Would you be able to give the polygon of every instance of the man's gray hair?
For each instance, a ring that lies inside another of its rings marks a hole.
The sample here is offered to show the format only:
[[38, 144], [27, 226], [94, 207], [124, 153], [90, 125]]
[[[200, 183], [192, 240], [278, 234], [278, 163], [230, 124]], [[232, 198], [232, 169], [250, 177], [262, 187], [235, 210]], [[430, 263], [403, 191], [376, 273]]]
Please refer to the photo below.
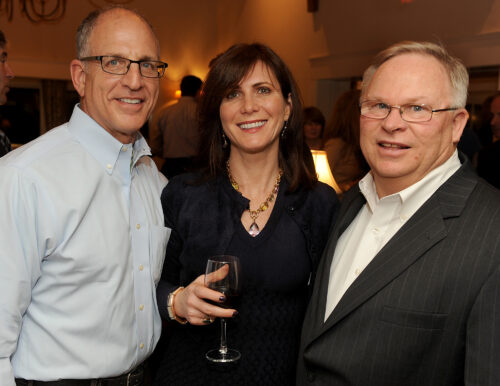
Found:
[[450, 55], [445, 48], [441, 45], [429, 42], [403, 41], [391, 46], [377, 54], [372, 63], [363, 74], [362, 90], [361, 97], [362, 99], [372, 78], [378, 68], [384, 63], [392, 58], [400, 55], [413, 53], [431, 56], [435, 58], [442, 64], [449, 76], [452, 88], [452, 107], [465, 107], [467, 99], [467, 93], [469, 80], [469, 76], [466, 68], [462, 62], [457, 58]]
[[76, 48], [77, 58], [80, 59], [87, 56], [90, 56], [89, 40], [93, 30], [98, 22], [99, 17], [107, 13], [118, 9], [124, 10], [132, 13], [142, 20], [149, 27], [153, 34], [154, 35], [159, 52], [159, 44], [158, 39], [152, 26], [147, 19], [136, 11], [121, 6], [117, 5], [104, 8], [97, 9], [91, 12], [81, 23], [77, 30], [76, 41]]

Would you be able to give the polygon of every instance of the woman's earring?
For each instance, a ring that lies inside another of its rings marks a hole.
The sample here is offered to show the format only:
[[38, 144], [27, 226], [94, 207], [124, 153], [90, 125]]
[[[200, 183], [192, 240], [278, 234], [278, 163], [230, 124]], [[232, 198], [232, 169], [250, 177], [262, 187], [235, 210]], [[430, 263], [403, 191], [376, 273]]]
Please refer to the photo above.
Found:
[[228, 144], [227, 139], [223, 131], [222, 134], [223, 144], [222, 146], [224, 149], [227, 148]]
[[284, 125], [281, 132], [281, 138], [284, 139], [286, 135], [286, 132], [288, 121], [286, 121], [285, 120]]

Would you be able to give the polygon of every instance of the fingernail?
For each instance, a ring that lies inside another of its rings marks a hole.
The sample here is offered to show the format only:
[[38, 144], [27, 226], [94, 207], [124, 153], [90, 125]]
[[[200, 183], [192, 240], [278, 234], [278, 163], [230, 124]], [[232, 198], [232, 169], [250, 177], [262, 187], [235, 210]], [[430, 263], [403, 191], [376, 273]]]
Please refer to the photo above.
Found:
[[239, 314], [238, 311], [234, 311], [233, 315], [231, 316], [235, 317]]
[[220, 302], [224, 302], [226, 299], [226, 297], [224, 296], [220, 296], [219, 299]]

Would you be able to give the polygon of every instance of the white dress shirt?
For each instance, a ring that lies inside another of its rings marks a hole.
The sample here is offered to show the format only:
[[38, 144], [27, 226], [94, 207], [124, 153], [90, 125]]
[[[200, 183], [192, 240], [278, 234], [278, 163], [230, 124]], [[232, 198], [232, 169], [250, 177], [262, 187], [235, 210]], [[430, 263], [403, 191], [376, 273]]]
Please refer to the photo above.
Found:
[[84, 379], [116, 376], [127, 372], [142, 362], [153, 350], [160, 336], [161, 322], [155, 296], [155, 286], [159, 280], [170, 229], [164, 226], [160, 194], [167, 181], [158, 171], [149, 157], [150, 151], [144, 139], [139, 137], [133, 145], [119, 142], [76, 106], [69, 122], [60, 126], [2, 158], [0, 164], [0, 380], [1, 386], [14, 385], [14, 377], [44, 381], [63, 379]]
[[430, 172], [418, 182], [399, 192], [379, 199], [376, 190], [372, 175], [368, 173], [359, 183], [360, 190], [367, 201], [353, 221], [340, 237], [336, 246], [331, 266], [326, 306], [324, 320], [326, 321], [342, 297], [351, 285], [382, 248], [412, 216], [432, 195], [438, 188], [460, 168], [460, 161], [456, 150], [453, 155], [445, 162]]

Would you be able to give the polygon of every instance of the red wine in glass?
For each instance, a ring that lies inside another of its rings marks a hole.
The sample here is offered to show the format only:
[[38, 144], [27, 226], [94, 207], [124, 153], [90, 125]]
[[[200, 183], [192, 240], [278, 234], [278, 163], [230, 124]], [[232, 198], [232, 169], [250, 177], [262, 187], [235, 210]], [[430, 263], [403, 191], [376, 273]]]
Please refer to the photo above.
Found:
[[[212, 303], [223, 308], [230, 308], [234, 302], [235, 298], [239, 295], [240, 289], [240, 265], [238, 257], [227, 255], [221, 255], [208, 258], [205, 275], [205, 285], [210, 288], [220, 292], [227, 298], [224, 302]], [[211, 350], [206, 353], [206, 359], [213, 363], [233, 363], [238, 361], [241, 357], [240, 352], [234, 349], [227, 348], [226, 329], [226, 320], [222, 317], [220, 320], [221, 327], [220, 338], [220, 344], [218, 349]]]

